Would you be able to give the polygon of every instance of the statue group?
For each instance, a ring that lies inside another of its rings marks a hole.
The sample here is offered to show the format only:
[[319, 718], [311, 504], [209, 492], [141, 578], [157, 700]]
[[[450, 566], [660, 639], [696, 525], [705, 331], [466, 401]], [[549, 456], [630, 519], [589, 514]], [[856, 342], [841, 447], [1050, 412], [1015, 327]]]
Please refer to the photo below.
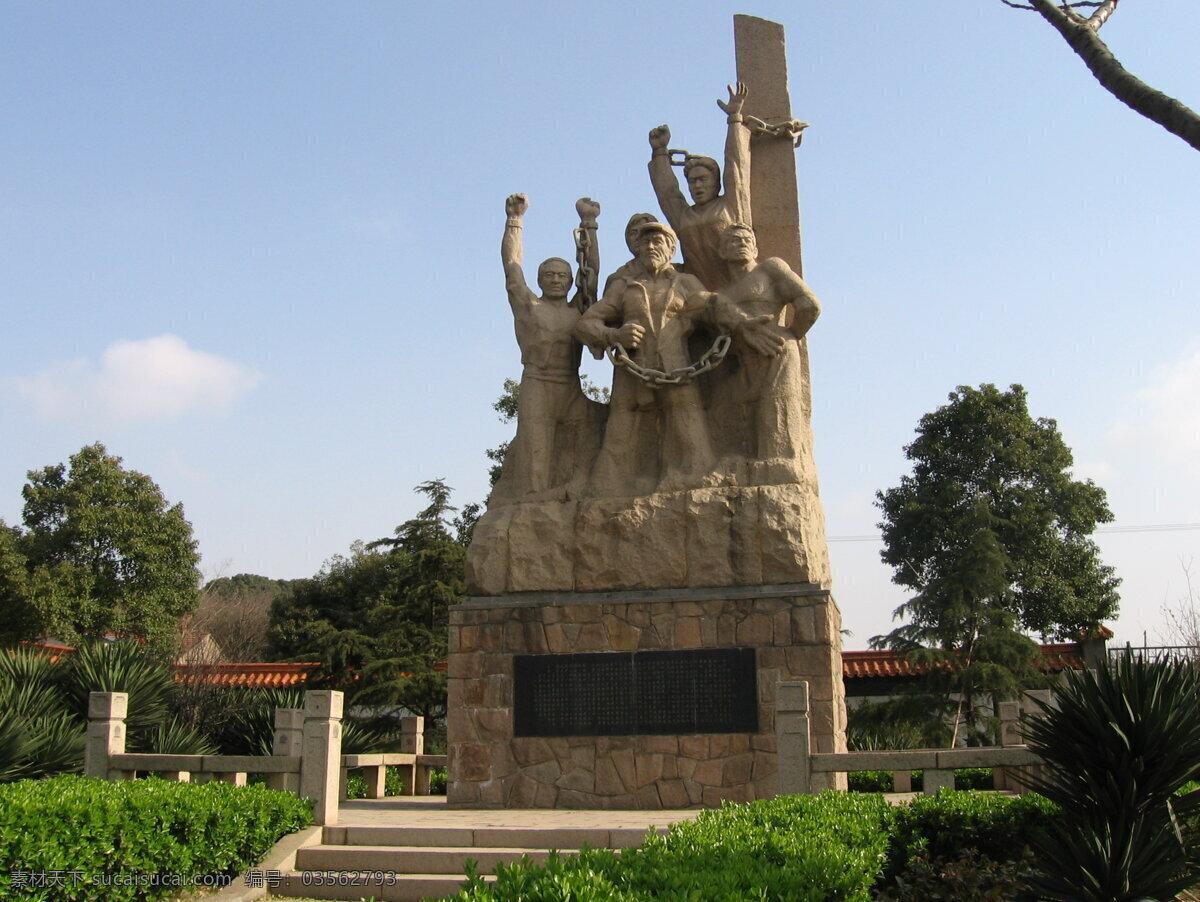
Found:
[[[737, 507], [738, 493], [757, 486], [792, 486], [811, 499], [785, 503], [819, 512], [812, 460], [807, 366], [801, 343], [820, 313], [820, 303], [799, 275], [782, 258], [759, 259], [751, 202], [751, 129], [742, 112], [748, 91], [740, 82], [717, 104], [728, 119], [723, 172], [716, 160], [669, 148], [671, 133], [665, 124], [649, 131], [649, 176], [665, 222], [643, 211], [629, 217], [624, 239], [632, 257], [609, 274], [600, 292], [599, 204], [587, 197], [576, 202], [580, 225], [575, 232], [578, 272], [563, 258], [550, 258], [537, 267], [537, 293], [529, 286], [523, 267], [522, 231], [530, 202], [522, 193], [507, 197], [501, 252], [523, 369], [518, 398], [517, 430], [468, 559], [469, 582], [478, 595], [535, 589], [588, 589], [697, 584], [695, 577], [648, 576], [643, 579], [576, 579], [578, 559], [604, 554], [586, 518], [609, 520], [608, 532], [635, 532], [654, 516], [627, 515], [651, 498], [725, 489], [724, 502]], [[585, 347], [598, 359], [607, 355], [615, 366], [608, 405], [584, 395], [578, 368]], [[513, 577], [514, 559], [540, 557], [542, 578]], [[607, 551], [619, 553], [631, 536], [607, 542]], [[786, 517], [788, 513], [757, 510], [756, 520]], [[681, 165], [690, 203], [681, 190], [673, 167]], [[822, 577], [803, 568], [790, 575], [818, 582]], [[681, 250], [682, 265], [671, 262]]]

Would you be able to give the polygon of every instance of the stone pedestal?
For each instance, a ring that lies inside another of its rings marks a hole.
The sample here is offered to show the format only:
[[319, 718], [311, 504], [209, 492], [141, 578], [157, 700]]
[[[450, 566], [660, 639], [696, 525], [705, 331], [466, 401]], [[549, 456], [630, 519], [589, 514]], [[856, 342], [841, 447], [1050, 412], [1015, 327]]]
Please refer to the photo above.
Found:
[[[718, 588], [581, 593], [533, 593], [518, 596], [473, 598], [450, 610], [448, 803], [462, 807], [650, 809], [721, 805], [722, 800], [745, 801], [777, 795], [779, 782], [776, 752], [775, 693], [778, 682], [807, 681], [811, 689], [812, 752], [844, 751], [845, 704], [841, 671], [840, 614], [828, 590], [814, 583]], [[757, 728], [755, 732], [651, 735], [514, 736], [514, 656], [698, 649], [753, 649], [757, 681]]]

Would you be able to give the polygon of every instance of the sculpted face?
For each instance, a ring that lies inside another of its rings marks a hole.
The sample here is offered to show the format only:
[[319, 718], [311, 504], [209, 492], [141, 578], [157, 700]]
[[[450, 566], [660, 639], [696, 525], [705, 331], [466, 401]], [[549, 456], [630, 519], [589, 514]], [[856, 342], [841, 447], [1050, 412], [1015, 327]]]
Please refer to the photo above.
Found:
[[717, 175], [710, 169], [704, 166], [698, 165], [689, 169], [686, 176], [690, 194], [694, 203], [698, 205], [709, 202], [718, 196], [719, 188]]
[[740, 227], [730, 227], [723, 233], [720, 251], [721, 259], [731, 262], [751, 263], [756, 261], [758, 252], [755, 237], [751, 229]]
[[655, 230], [647, 230], [642, 233], [638, 246], [638, 259], [651, 270], [656, 271], [663, 269], [670, 261], [674, 248], [668, 235], [663, 232]]
[[573, 280], [570, 266], [564, 261], [553, 258], [542, 263], [538, 271], [538, 284], [546, 300], [565, 300]]
[[640, 231], [640, 226], [648, 222], [653, 222], [657, 221], [653, 215], [648, 213], [639, 213], [632, 216], [627, 224], [625, 232], [625, 240], [630, 253], [636, 256], [637, 252], [637, 242]]

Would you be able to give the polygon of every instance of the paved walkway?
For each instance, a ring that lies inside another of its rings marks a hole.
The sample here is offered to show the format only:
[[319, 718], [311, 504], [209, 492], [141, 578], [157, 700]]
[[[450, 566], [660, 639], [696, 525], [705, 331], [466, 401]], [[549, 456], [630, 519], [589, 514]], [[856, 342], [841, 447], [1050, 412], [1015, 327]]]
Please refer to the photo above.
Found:
[[644, 811], [612, 810], [516, 809], [471, 809], [449, 808], [443, 795], [426, 797], [394, 797], [376, 800], [341, 801], [338, 826], [400, 826], [476, 828], [485, 827], [542, 827], [615, 829], [620, 828], [648, 828], [652, 826], [666, 826], [680, 821], [694, 819], [699, 813], [699, 809]]

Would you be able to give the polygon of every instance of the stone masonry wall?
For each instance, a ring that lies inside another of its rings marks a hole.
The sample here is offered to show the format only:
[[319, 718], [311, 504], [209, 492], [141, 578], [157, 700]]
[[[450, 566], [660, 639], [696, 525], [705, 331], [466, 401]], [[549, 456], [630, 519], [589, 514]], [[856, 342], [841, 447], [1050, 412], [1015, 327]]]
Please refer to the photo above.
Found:
[[[845, 707], [840, 651], [840, 614], [829, 592], [811, 584], [766, 587], [560, 595], [550, 598], [477, 598], [451, 609], [449, 671], [449, 804], [464, 807], [511, 807], [647, 809], [719, 806], [722, 800], [745, 801], [774, 796], [778, 790], [774, 706], [776, 684], [781, 680], [808, 680], [811, 690], [814, 752], [844, 751]], [[755, 648], [758, 672], [758, 733], [534, 738], [513, 737], [513, 655], [703, 648]]]

